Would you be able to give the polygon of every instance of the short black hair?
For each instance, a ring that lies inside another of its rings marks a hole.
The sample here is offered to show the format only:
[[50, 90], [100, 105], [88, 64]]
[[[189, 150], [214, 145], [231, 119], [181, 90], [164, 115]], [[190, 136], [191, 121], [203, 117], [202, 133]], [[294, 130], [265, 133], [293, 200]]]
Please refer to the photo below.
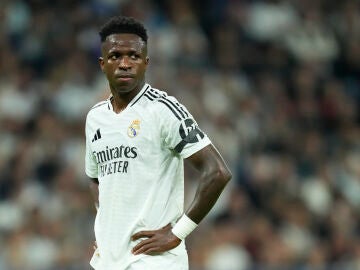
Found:
[[123, 33], [129, 33], [138, 35], [146, 44], [148, 39], [147, 32], [143, 24], [132, 17], [120, 16], [117, 16], [113, 17], [102, 26], [99, 32], [101, 42], [104, 42], [109, 35]]

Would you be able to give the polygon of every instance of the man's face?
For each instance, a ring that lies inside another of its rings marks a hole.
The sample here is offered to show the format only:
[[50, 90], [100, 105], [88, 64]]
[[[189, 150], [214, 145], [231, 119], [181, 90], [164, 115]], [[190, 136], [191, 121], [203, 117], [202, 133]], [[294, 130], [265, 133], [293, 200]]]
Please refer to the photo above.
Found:
[[102, 52], [102, 57], [99, 58], [100, 67], [105, 74], [108, 80], [112, 91], [118, 94], [125, 94], [130, 92], [133, 90], [140, 90], [144, 83], [145, 79], [145, 73], [149, 60], [147, 56], [147, 50], [145, 42], [137, 35], [124, 33], [125, 34], [113, 34], [108, 36], [101, 46]]

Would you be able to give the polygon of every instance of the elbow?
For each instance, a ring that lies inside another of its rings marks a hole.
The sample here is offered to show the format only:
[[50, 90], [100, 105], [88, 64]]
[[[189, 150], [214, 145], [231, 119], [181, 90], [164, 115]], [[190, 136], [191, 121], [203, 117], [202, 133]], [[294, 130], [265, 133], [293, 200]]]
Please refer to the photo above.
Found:
[[222, 174], [223, 176], [224, 181], [227, 183], [232, 179], [232, 173], [227, 169], [225, 169]]
[[225, 167], [219, 167], [216, 172], [216, 179], [224, 185], [224, 186], [228, 184], [228, 182], [232, 179], [232, 175], [230, 171]]

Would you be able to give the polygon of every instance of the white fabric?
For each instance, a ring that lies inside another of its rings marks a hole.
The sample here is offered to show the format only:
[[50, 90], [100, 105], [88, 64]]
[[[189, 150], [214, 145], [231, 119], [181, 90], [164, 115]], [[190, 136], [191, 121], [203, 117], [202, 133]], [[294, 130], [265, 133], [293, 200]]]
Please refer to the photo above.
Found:
[[[210, 144], [210, 140], [197, 126], [191, 115], [175, 98], [167, 96], [165, 92], [152, 89], [150, 85], [146, 84], [143, 88], [122, 112], [117, 114], [113, 111], [110, 99], [97, 104], [89, 111], [86, 121], [86, 146], [85, 169], [87, 175], [92, 178], [99, 178], [99, 207], [95, 221], [95, 233], [99, 255], [93, 261], [92, 266], [97, 269], [112, 269], [122, 270], [140, 258], [151, 256], [131, 254], [131, 250], [140, 240], [134, 242], [130, 240], [131, 235], [142, 230], [151, 230], [160, 228], [170, 223], [174, 224], [183, 212], [184, 188], [183, 159], [190, 156], [201, 149]], [[186, 249], [183, 243], [173, 252], [181, 252]]]
[[181, 253], [177, 252], [166, 252], [161, 256], [150, 256], [142, 258], [136, 261], [129, 266], [126, 270], [189, 270], [188, 261], [188, 257], [185, 249]]

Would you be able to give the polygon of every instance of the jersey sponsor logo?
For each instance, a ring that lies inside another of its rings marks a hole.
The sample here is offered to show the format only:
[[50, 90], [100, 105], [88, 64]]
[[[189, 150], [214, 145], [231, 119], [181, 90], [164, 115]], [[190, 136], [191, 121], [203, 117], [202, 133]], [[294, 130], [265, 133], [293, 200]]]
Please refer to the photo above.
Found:
[[102, 177], [113, 174], [121, 173], [125, 174], [128, 173], [129, 166], [132, 159], [136, 159], [138, 155], [136, 147], [121, 145], [119, 146], [113, 147], [106, 146], [105, 150], [99, 151], [93, 151], [93, 154], [98, 165], [98, 177]]
[[93, 137], [92, 142], [94, 142], [100, 139], [101, 137], [100, 129], [97, 129], [95, 135]]
[[139, 134], [140, 128], [140, 120], [136, 119], [137, 120], [134, 120], [128, 128], [127, 133], [130, 138], [134, 138], [135, 137]]
[[99, 176], [97, 177], [102, 177], [113, 174], [121, 173], [123, 174], [127, 174], [128, 172], [129, 161], [123, 160], [119, 160], [121, 161], [115, 161], [109, 162], [100, 166], [99, 167]]
[[194, 143], [198, 142], [205, 137], [204, 133], [203, 133], [194, 121], [193, 119], [189, 118], [188, 118], [182, 121], [179, 127], [179, 133], [182, 139], [175, 148], [174, 150], [179, 153], [183, 150], [184, 147], [189, 143]]
[[108, 148], [110, 147], [108, 145], [104, 150], [96, 152], [97, 151], [93, 151], [93, 153], [97, 162], [97, 164], [99, 164], [110, 161], [114, 159], [122, 158], [133, 159], [137, 157], [137, 148], [128, 146], [121, 145], [117, 147]]

